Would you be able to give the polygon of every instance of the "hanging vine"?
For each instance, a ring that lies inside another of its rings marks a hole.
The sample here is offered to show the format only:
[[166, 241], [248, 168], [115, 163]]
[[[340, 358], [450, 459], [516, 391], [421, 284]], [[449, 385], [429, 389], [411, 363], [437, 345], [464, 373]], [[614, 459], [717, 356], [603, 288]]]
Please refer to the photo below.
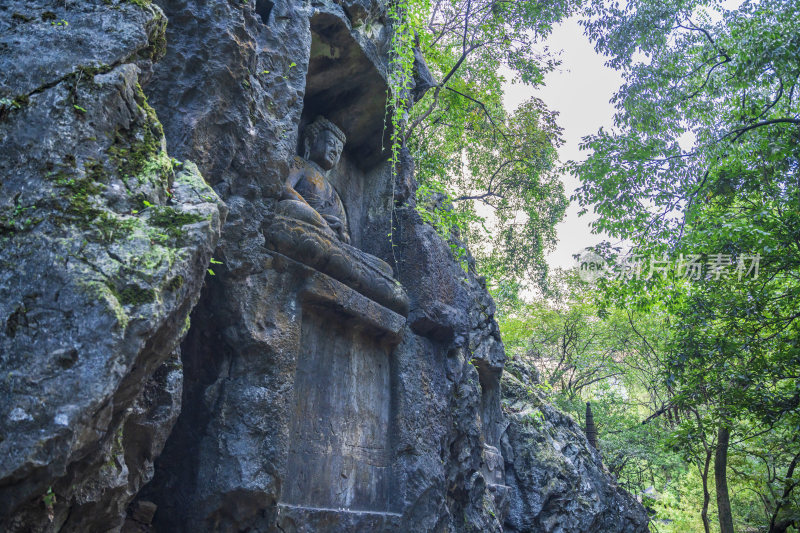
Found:
[[414, 9], [419, 7], [411, 0], [393, 0], [389, 3], [387, 12], [392, 28], [392, 35], [389, 56], [389, 70], [388, 74], [389, 88], [387, 99], [387, 113], [390, 129], [392, 174], [396, 174], [400, 156], [400, 151], [404, 144], [404, 133], [408, 116], [408, 110], [411, 104], [410, 97], [413, 81], [414, 55]]
[[413, 82], [414, 52], [413, 48], [414, 36], [412, 10], [414, 6], [411, 0], [391, 0], [388, 5], [387, 13], [392, 29], [389, 57], [388, 82], [389, 88], [387, 92], [385, 125], [390, 131], [390, 155], [392, 190], [390, 225], [388, 236], [395, 265], [397, 261], [394, 250], [395, 246], [393, 238], [395, 197], [396, 181], [400, 163], [400, 154], [404, 144], [404, 132], [408, 116], [408, 110], [411, 104], [410, 96]]

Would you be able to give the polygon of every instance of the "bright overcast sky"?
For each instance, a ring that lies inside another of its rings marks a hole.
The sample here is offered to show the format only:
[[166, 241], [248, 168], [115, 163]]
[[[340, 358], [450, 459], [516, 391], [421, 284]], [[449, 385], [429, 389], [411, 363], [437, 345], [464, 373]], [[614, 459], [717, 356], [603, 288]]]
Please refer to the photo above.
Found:
[[[506, 105], [512, 109], [532, 96], [540, 97], [549, 108], [560, 113], [558, 122], [564, 129], [565, 144], [559, 150], [561, 162], [585, 159], [587, 152], [580, 152], [578, 146], [582, 137], [595, 132], [602, 126], [608, 129], [612, 126], [614, 109], [609, 101], [622, 82], [621, 77], [613, 70], [605, 66], [604, 57], [597, 54], [575, 18], [571, 18], [556, 27], [547, 43], [552, 50], [562, 49], [562, 65], [546, 77], [544, 87], [535, 91], [521, 84], [506, 86]], [[555, 250], [546, 257], [551, 268], [568, 268], [574, 265], [573, 255], [602, 240], [601, 236], [590, 234], [591, 213], [578, 217], [579, 208], [575, 202], [568, 207], [565, 220], [557, 226], [559, 242]], [[571, 195], [579, 183], [572, 175], [562, 176], [567, 196]]]

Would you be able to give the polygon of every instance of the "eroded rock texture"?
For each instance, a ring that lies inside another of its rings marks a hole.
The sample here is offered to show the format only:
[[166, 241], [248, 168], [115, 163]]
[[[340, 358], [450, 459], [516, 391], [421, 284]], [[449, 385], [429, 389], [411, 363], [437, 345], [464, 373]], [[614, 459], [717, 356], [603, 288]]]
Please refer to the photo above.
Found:
[[[3, 359], [0, 494], [3, 525], [9, 530], [142, 531], [645, 531], [647, 517], [613, 483], [570, 419], [547, 407], [545, 430], [524, 424], [524, 406], [501, 409], [501, 377], [506, 358], [484, 282], [453, 259], [449, 246], [421, 218], [414, 207], [413, 160], [403, 153], [401, 170], [393, 174], [387, 162], [385, 116], [387, 46], [390, 35], [382, 0], [303, 1], [235, 0], [87, 1], [38, 1], [0, 5], [0, 147], [3, 265], [0, 286], [0, 345]], [[345, 149], [332, 171], [309, 172], [319, 190], [332, 185], [346, 212], [349, 243], [299, 198], [287, 199], [286, 181], [299, 157], [313, 168], [301, 138], [318, 115], [340, 127]], [[38, 55], [29, 48], [35, 38], [48, 44]], [[203, 277], [215, 246], [214, 276]]]
[[571, 418], [545, 402], [538, 388], [538, 378], [523, 366], [513, 362], [508, 364], [502, 378], [504, 410], [508, 417], [508, 427], [503, 437], [502, 449], [507, 463], [506, 476], [512, 491], [509, 514], [506, 520], [506, 532], [544, 531], [557, 533], [606, 531], [634, 532], [647, 531], [647, 516], [645, 510], [632, 496], [617, 485], [602, 465], [599, 453], [589, 443], [579, 425]]
[[221, 224], [221, 204], [191, 162], [172, 161], [165, 151], [162, 129], [139, 84], [163, 50], [166, 20], [158, 7], [98, 2], [4, 2], [0, 9], [0, 311], [0, 529], [6, 531], [84, 531], [120, 528], [129, 501], [152, 475], [152, 464], [164, 443], [180, 408], [182, 374], [178, 345], [188, 324]]

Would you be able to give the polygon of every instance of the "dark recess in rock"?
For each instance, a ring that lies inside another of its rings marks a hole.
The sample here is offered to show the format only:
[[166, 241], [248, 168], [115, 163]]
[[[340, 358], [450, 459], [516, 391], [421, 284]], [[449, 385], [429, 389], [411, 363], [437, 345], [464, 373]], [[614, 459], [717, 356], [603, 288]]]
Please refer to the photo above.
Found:
[[365, 53], [350, 33], [346, 24], [342, 19], [329, 13], [322, 12], [314, 15], [311, 19], [312, 38], [303, 112], [303, 124], [309, 122], [319, 115], [327, 117], [345, 131], [348, 139], [346, 150], [352, 154], [357, 154], [355, 160], [362, 169], [369, 169], [388, 155], [390, 132], [384, 125], [387, 84], [377, 65]]
[[259, 16], [263, 24], [269, 25], [269, 20], [270, 14], [274, 6], [274, 2], [267, 0], [256, 0], [256, 12]]

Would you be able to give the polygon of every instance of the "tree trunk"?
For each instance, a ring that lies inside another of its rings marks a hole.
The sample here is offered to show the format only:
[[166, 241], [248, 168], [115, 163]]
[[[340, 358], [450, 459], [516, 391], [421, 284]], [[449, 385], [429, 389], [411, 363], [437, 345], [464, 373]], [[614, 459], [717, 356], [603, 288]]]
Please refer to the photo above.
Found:
[[727, 462], [730, 433], [729, 428], [723, 424], [719, 427], [718, 434], [718, 439], [715, 456], [714, 467], [715, 484], [720, 528], [720, 533], [734, 533], [732, 515], [727, 482]]
[[769, 533], [786, 533], [789, 527], [794, 525], [794, 519], [788, 519], [779, 520], [779, 516], [784, 505], [791, 500], [789, 497], [795, 486], [793, 480], [794, 472], [800, 460], [800, 453], [797, 453], [789, 465], [785, 479], [784, 491], [781, 498], [776, 503], [775, 509], [771, 519]]
[[588, 441], [590, 445], [596, 449], [599, 449], [598, 445], [597, 436], [597, 430], [595, 425], [592, 410], [591, 412], [590, 402], [586, 402], [586, 408], [585, 433]]
[[710, 533], [710, 522], [708, 516], [708, 509], [710, 501], [710, 494], [708, 488], [708, 474], [712, 452], [707, 450], [703, 469], [702, 469], [701, 474], [703, 490], [703, 497], [704, 497], [701, 515], [705, 533]]

